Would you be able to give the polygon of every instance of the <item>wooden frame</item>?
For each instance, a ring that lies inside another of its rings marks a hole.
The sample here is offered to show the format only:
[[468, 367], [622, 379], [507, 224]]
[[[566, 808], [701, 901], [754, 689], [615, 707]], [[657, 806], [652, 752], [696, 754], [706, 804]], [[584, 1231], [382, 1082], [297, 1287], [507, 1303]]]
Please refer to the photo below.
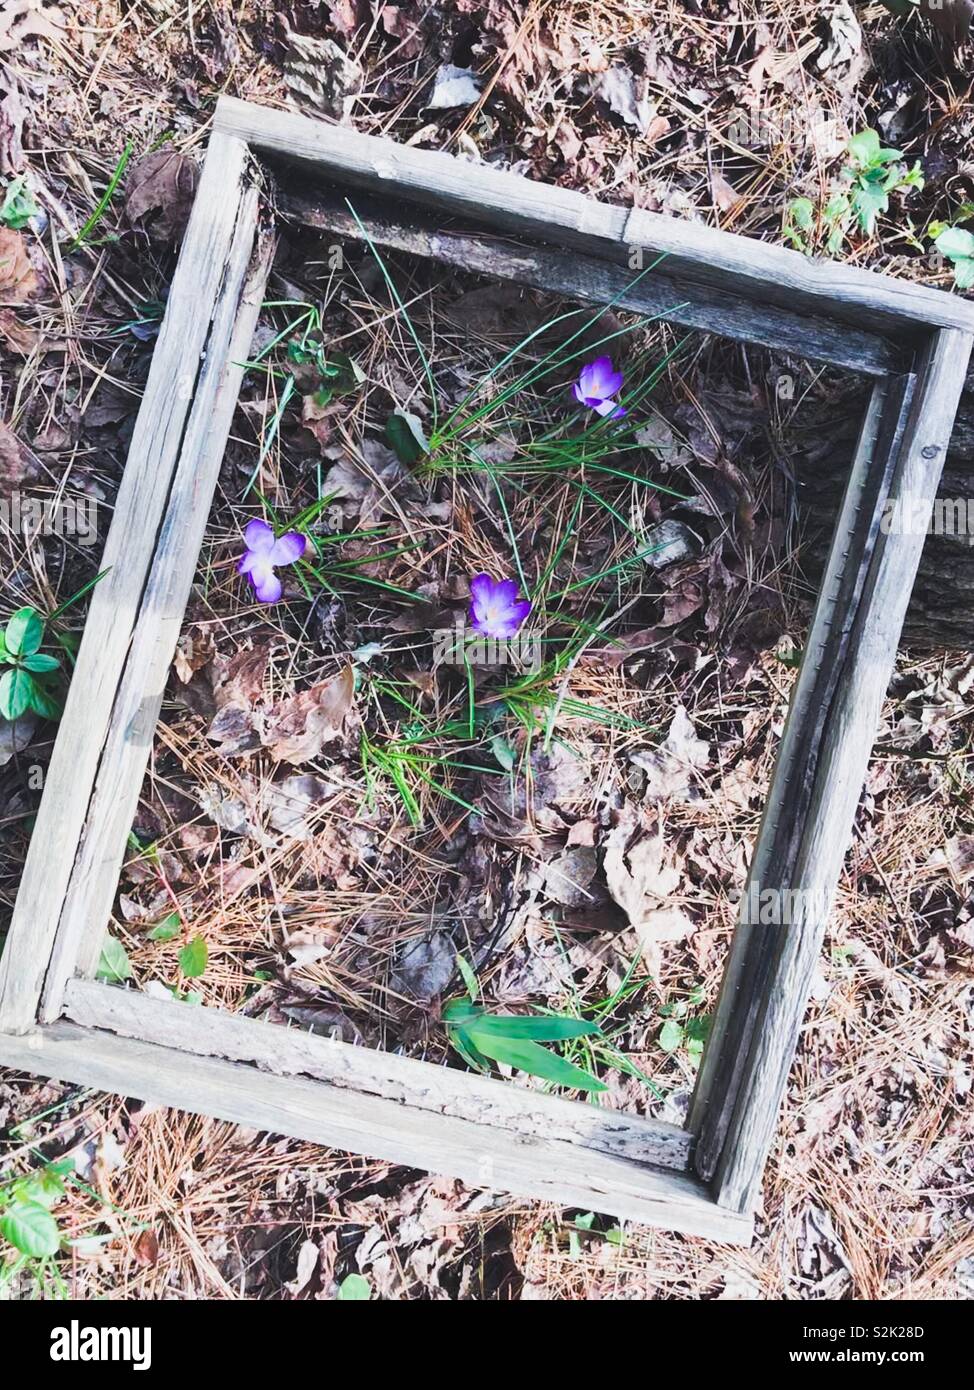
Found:
[[[907, 495], [933, 502], [972, 345], [974, 307], [955, 297], [647, 212], [617, 207], [492, 169], [225, 98], [218, 105], [202, 176], [147, 384], [91, 607], [0, 966], [0, 1063], [458, 1176], [465, 1181], [723, 1240], [746, 1241], [832, 895], [839, 875], [922, 544], [922, 535], [887, 534], [879, 523], [889, 499]], [[786, 927], [739, 923], [686, 1129], [562, 1100], [514, 1085], [98, 983], [94, 973], [194, 568], [274, 247], [257, 157], [271, 165], [284, 214], [341, 234], [358, 234], [341, 193], [349, 188], [375, 242], [599, 303], [608, 301], [726, 336], [854, 369], [874, 382], [748, 878], [762, 890], [807, 890], [798, 919]], [[660, 261], [657, 271], [633, 283], [633, 248]]]

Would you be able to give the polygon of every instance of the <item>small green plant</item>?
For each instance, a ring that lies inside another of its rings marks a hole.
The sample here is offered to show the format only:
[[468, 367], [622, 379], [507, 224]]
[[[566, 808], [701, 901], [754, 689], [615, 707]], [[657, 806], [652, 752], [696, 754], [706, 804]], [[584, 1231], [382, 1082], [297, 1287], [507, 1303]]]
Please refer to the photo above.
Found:
[[462, 955], [458, 955], [458, 966], [469, 997], [450, 1001], [442, 1011], [450, 1043], [470, 1067], [484, 1074], [489, 1074], [491, 1060], [566, 1087], [589, 1092], [599, 1092], [607, 1089], [604, 1083], [551, 1050], [538, 1045], [543, 1042], [560, 1042], [600, 1035], [598, 1024], [570, 1017], [552, 1014], [532, 1016], [490, 1015], [476, 1003], [479, 985], [475, 972]]
[[512, 1015], [492, 1015], [467, 1000], [453, 1000], [442, 1010], [450, 1043], [470, 1066], [484, 1074], [489, 1074], [491, 1060], [566, 1087], [589, 1092], [599, 1092], [607, 1089], [604, 1083], [539, 1043], [565, 1041], [600, 1033], [596, 1024], [558, 1015], [520, 1016]]
[[815, 206], [811, 199], [803, 196], [792, 200], [786, 207], [782, 230], [784, 238], [796, 249], [806, 254], [811, 251], [815, 224]]
[[44, 638], [45, 620], [33, 607], [23, 607], [13, 614], [0, 638], [0, 664], [9, 668], [0, 675], [0, 715], [12, 722], [31, 709], [45, 718], [56, 719], [61, 715], [61, 705], [54, 688], [60, 668], [59, 660], [40, 651]]
[[42, 1290], [52, 1276], [56, 1286], [60, 1285], [54, 1266], [54, 1259], [61, 1247], [61, 1233], [51, 1209], [65, 1193], [64, 1178], [73, 1171], [73, 1159], [67, 1159], [45, 1165], [38, 1171], [0, 1183], [0, 1259], [0, 1290], [22, 1271], [31, 1275]]
[[0, 210], [0, 222], [3, 226], [16, 230], [22, 230], [40, 211], [34, 195], [27, 182], [26, 174], [14, 178], [7, 184]]
[[[868, 128], [852, 136], [846, 148], [846, 162], [840, 171], [839, 179], [822, 211], [821, 220], [827, 234], [826, 249], [829, 255], [837, 255], [854, 227], [867, 237], [874, 234], [878, 215], [888, 212], [891, 193], [907, 194], [924, 187], [924, 178], [919, 161], [909, 168], [901, 151], [883, 147], [877, 131]], [[807, 253], [814, 249], [816, 220], [815, 207], [810, 199], [801, 196], [787, 205], [783, 225], [783, 236], [796, 248]]]
[[68, 253], [73, 252], [88, 241], [92, 232], [101, 220], [113, 198], [116, 190], [133, 152], [134, 146], [130, 141], [126, 146], [115, 167], [102, 196], [91, 214], [68, 247]]
[[666, 1018], [659, 1035], [658, 1042], [663, 1051], [669, 1053], [685, 1051], [691, 1063], [695, 1066], [699, 1063], [710, 1028], [711, 1018], [706, 1014], [692, 1015], [691, 1010], [703, 1002], [702, 990], [696, 989], [691, 991], [687, 999], [661, 1007], [660, 1013]]
[[96, 977], [104, 982], [114, 984], [121, 983], [133, 976], [131, 963], [123, 945], [114, 937], [106, 934], [102, 947], [96, 972]]
[[197, 935], [180, 949], [178, 959], [181, 972], [186, 979], [195, 979], [201, 977], [205, 971], [208, 959], [208, 950], [206, 941], [201, 935]]
[[[936, 250], [953, 265], [955, 287], [964, 290], [974, 288], [974, 234], [959, 226], [934, 221], [928, 229], [928, 234], [933, 238]], [[974, 205], [966, 204], [958, 211], [957, 222], [974, 215]]]

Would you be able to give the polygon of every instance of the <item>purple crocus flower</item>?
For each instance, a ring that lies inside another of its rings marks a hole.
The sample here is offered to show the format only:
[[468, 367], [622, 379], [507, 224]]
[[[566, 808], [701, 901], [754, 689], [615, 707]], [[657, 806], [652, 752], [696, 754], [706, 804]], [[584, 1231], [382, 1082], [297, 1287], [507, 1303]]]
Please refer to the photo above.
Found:
[[470, 613], [473, 629], [484, 637], [506, 639], [513, 637], [530, 613], [532, 605], [528, 600], [518, 600], [518, 588], [513, 580], [493, 580], [487, 573], [481, 573], [469, 580], [472, 599]]
[[247, 549], [237, 566], [238, 572], [248, 577], [260, 602], [274, 603], [282, 596], [282, 582], [275, 573], [275, 566], [294, 563], [303, 555], [306, 545], [306, 537], [298, 532], [289, 532], [275, 539], [273, 528], [259, 518], [249, 522], [244, 532], [244, 538]]
[[601, 356], [582, 367], [578, 381], [573, 387], [575, 398], [582, 404], [593, 409], [600, 415], [615, 419], [623, 417], [627, 412], [613, 398], [623, 385], [623, 372], [614, 370], [611, 357]]

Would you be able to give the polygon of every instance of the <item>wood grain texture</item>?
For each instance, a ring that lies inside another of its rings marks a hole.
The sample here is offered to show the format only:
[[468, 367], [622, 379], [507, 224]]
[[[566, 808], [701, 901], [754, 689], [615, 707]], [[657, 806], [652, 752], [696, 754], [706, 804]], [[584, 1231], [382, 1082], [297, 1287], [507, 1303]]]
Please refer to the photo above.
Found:
[[233, 136], [216, 136], [211, 140], [193, 210], [185, 236], [115, 506], [114, 514], [100, 568], [109, 571], [93, 591], [84, 633], [53, 752], [0, 967], [0, 1026], [10, 1032], [32, 1027], [71, 870], [86, 821], [92, 789], [111, 719], [120, 677], [133, 636], [193, 398], [211, 328], [211, 311], [219, 296], [236, 240], [248, 169], [247, 147]]
[[666, 275], [713, 286], [759, 304], [771, 304], [858, 327], [922, 338], [927, 325], [974, 330], [974, 306], [957, 296], [828, 261], [811, 259], [797, 252], [662, 214], [607, 205], [574, 191], [541, 183], [483, 164], [474, 165], [442, 152], [416, 149], [295, 114], [272, 110], [228, 97], [218, 99], [214, 127], [245, 139], [257, 150], [315, 167], [315, 171], [363, 188], [470, 216], [482, 223], [520, 232], [624, 263], [632, 246], [667, 256]]
[[784, 308], [744, 300], [718, 288], [673, 280], [665, 274], [666, 264], [643, 275], [584, 254], [522, 244], [481, 233], [440, 229], [435, 219], [400, 210], [394, 217], [367, 194], [351, 199], [358, 221], [341, 194], [295, 192], [283, 189], [278, 202], [285, 217], [345, 238], [362, 239], [361, 222], [374, 244], [447, 264], [463, 271], [522, 284], [602, 306], [610, 305], [741, 342], [752, 343], [871, 375], [885, 375], [903, 364], [904, 351], [881, 335], [834, 323], [817, 315], [802, 316]]
[[404, 1106], [505, 1129], [527, 1138], [549, 1137], [641, 1163], [683, 1171], [689, 1166], [690, 1134], [675, 1126], [525, 1089], [514, 1084], [325, 1038], [294, 1028], [229, 1014], [212, 1008], [189, 1008], [175, 1001], [155, 1000], [135, 991], [77, 979], [69, 984], [65, 1004], [66, 1016], [77, 1023], [194, 1054], [250, 1063], [276, 1076], [306, 1076], [344, 1089], [383, 1097]]
[[60, 1021], [27, 1035], [0, 1034], [0, 1064], [237, 1123], [455, 1177], [473, 1187], [489, 1187], [522, 1196], [730, 1242], [747, 1243], [751, 1235], [751, 1220], [716, 1207], [699, 1181], [690, 1175], [649, 1167], [548, 1136], [525, 1137], [505, 1129], [411, 1107], [383, 1097], [367, 1095], [299, 1077], [270, 1075], [244, 1064], [207, 1057], [188, 1059], [184, 1052]]
[[90, 977], [96, 970], [145, 773], [166, 682], [186, 608], [230, 426], [272, 262], [276, 238], [266, 234], [254, 256], [259, 194], [254, 186], [245, 192], [220, 292], [166, 510], [114, 704], [81, 841], [69, 881], [43, 995], [41, 1019], [49, 1022], [60, 1015], [64, 986], [75, 970]]
[[832, 900], [847, 849], [871, 749], [924, 539], [923, 534], [885, 534], [879, 523], [888, 499], [908, 497], [933, 504], [973, 339], [955, 330], [938, 331], [912, 374], [875, 387], [786, 726], [748, 880], [759, 889], [802, 893], [789, 901], [790, 921], [762, 924], [747, 920], [747, 904], [735, 934], [711, 1036], [702, 1064], [689, 1124], [698, 1137], [694, 1162], [698, 1174], [713, 1181], [717, 1201], [736, 1210], [748, 1210], [756, 1199]]

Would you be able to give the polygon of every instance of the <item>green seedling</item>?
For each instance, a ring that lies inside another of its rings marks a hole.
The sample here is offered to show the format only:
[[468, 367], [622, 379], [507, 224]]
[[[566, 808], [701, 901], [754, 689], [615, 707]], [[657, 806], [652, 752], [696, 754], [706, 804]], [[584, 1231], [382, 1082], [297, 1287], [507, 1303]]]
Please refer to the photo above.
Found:
[[55, 1258], [62, 1247], [62, 1235], [52, 1209], [65, 1194], [64, 1178], [74, 1170], [74, 1160], [69, 1158], [45, 1166], [31, 1174], [0, 1182], [0, 1298], [18, 1274], [24, 1274], [31, 1278], [40, 1296], [66, 1296], [67, 1289], [58, 1273]]
[[467, 1000], [453, 1000], [444, 1007], [443, 1015], [451, 1045], [472, 1068], [484, 1074], [490, 1074], [490, 1061], [512, 1066], [518, 1070], [568, 1088], [589, 1092], [606, 1091], [606, 1085], [587, 1072], [567, 1061], [557, 1053], [539, 1045], [543, 1042], [560, 1042], [600, 1033], [597, 1025], [576, 1019], [557, 1015], [530, 1016], [492, 1015]]
[[830, 230], [826, 248], [830, 254], [837, 254], [853, 224], [866, 236], [874, 235], [877, 217], [888, 212], [890, 196], [894, 191], [905, 194], [924, 188], [924, 179], [919, 160], [909, 169], [900, 150], [882, 147], [878, 131], [867, 129], [852, 137], [847, 146], [848, 160], [840, 174], [840, 185], [833, 193], [823, 213]]
[[[836, 256], [854, 228], [866, 236], [874, 235], [878, 216], [888, 212], [892, 193], [907, 195], [924, 187], [924, 178], [919, 160], [909, 167], [901, 151], [882, 146], [878, 131], [868, 128], [851, 137], [846, 148], [846, 161], [821, 213], [821, 224], [827, 233], [826, 252]], [[808, 254], [815, 248], [817, 219], [815, 204], [805, 196], [790, 201], [785, 210], [782, 234], [787, 242]]]
[[20, 230], [27, 226], [31, 219], [39, 215], [40, 210], [33, 193], [28, 184], [26, 175], [19, 175], [7, 184], [0, 210], [0, 224], [11, 229]]
[[60, 670], [60, 660], [40, 651], [45, 636], [45, 620], [33, 607], [23, 607], [12, 615], [0, 637], [0, 666], [7, 667], [0, 676], [0, 715], [13, 722], [31, 709], [47, 719], [59, 718], [62, 705], [53, 687]]
[[965, 290], [974, 288], [974, 234], [959, 226], [940, 223], [932, 223], [928, 233], [933, 237], [936, 250], [952, 264], [954, 275], [954, 284], [956, 288]]
[[702, 990], [692, 990], [687, 999], [661, 1007], [660, 1012], [665, 1019], [657, 1041], [664, 1052], [671, 1053], [685, 1051], [691, 1063], [695, 1066], [699, 1063], [711, 1024], [711, 1017], [705, 1014], [692, 1016], [690, 1010], [703, 1002]]

